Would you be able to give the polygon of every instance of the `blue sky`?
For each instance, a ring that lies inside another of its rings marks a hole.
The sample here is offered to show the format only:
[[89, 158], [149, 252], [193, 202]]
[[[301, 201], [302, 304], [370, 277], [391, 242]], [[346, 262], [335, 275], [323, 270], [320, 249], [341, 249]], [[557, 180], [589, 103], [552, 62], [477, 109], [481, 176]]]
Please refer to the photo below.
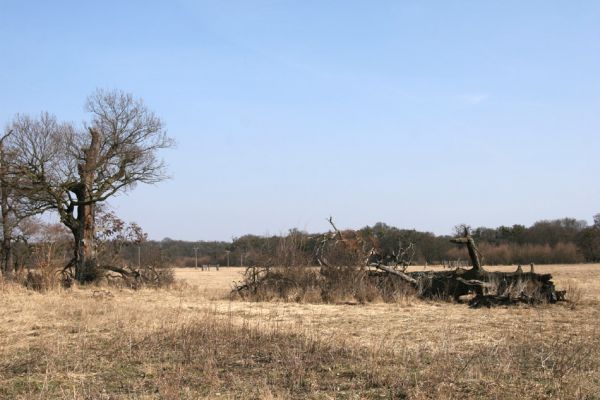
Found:
[[0, 123], [7, 123], [16, 112], [37, 114], [44, 109], [67, 121], [85, 121], [83, 106], [86, 96], [98, 88], [119, 88], [142, 98], [165, 121], [178, 146], [163, 153], [173, 179], [155, 186], [142, 186], [109, 202], [124, 219], [140, 223], [155, 239], [167, 237], [194, 240], [226, 239], [246, 233], [277, 234], [294, 227], [311, 231], [327, 230], [326, 218], [332, 214], [341, 227], [357, 228], [378, 222], [448, 234], [456, 223], [493, 226], [569, 216], [589, 220], [600, 208], [600, 1], [224, 1], [0, 1]]

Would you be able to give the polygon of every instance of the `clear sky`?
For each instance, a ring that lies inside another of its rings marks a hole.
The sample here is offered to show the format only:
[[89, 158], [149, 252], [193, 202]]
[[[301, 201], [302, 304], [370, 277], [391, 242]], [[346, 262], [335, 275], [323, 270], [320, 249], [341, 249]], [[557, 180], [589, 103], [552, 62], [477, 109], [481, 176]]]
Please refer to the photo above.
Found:
[[569, 216], [587, 220], [600, 211], [600, 7], [599, 1], [194, 1], [0, 1], [0, 123], [7, 123], [16, 112], [36, 114], [45, 109], [62, 119], [77, 122], [87, 119], [83, 109], [85, 97], [97, 88], [122, 89], [142, 98], [164, 121], [179, 145], [164, 154], [173, 179], [156, 186], [141, 187], [110, 202], [123, 219], [140, 223], [155, 240], [165, 237], [193, 240], [229, 239], [246, 233], [277, 234], [293, 227], [314, 231], [327, 230], [326, 218], [332, 214], [341, 227], [356, 228], [379, 221], [402, 227], [449, 234], [456, 223], [493, 226]]

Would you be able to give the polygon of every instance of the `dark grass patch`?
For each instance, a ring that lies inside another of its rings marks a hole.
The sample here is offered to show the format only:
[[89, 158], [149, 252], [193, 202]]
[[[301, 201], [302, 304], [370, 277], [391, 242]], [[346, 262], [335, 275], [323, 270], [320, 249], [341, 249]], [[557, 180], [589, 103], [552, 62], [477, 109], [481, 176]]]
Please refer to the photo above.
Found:
[[133, 342], [125, 338], [87, 340], [73, 344], [75, 350], [58, 353], [51, 347], [39, 345], [13, 355], [10, 360], [0, 361], [0, 398], [34, 397], [57, 398], [136, 398], [142, 396], [161, 398], [190, 398], [223, 396], [242, 398], [276, 397], [291, 398], [320, 398], [328, 393], [340, 398], [404, 398], [404, 391], [390, 382], [383, 384], [373, 379], [367, 352], [347, 346], [332, 347], [297, 334], [287, 334], [275, 331], [261, 332], [255, 329], [207, 320], [205, 324], [195, 324], [172, 331], [155, 332]]

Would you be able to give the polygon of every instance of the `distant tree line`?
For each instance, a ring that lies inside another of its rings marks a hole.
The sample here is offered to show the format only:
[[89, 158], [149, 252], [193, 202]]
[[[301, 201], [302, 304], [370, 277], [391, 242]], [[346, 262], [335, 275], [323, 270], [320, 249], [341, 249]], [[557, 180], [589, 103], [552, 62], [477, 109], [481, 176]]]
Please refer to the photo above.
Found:
[[[546, 264], [561, 263], [600, 262], [600, 213], [594, 217], [593, 225], [589, 225], [586, 221], [569, 218], [539, 221], [528, 227], [523, 225], [503, 226], [495, 228], [480, 227], [471, 229], [473, 236], [478, 243], [485, 263], [489, 265], [528, 263]], [[176, 265], [183, 267], [211, 264], [238, 266], [264, 265], [285, 262], [286, 257], [313, 257], [320, 235], [293, 229], [286, 234], [269, 236], [245, 235], [228, 242], [224, 241], [202, 241], [196, 242], [177, 240], [166, 238], [161, 241], [150, 241], [143, 243], [142, 253], [158, 253]], [[397, 249], [410, 243], [414, 244], [414, 262], [421, 264], [434, 264], [446, 261], [467, 261], [468, 257], [464, 250], [449, 242], [451, 235], [437, 235], [412, 229], [402, 229], [379, 222], [355, 231], [354, 234], [371, 241], [385, 254], [391, 254]], [[135, 247], [129, 247], [125, 256], [134, 261], [137, 253]], [[288, 254], [290, 246], [294, 247], [293, 255]], [[288, 252], [283, 255], [285, 247]], [[462, 225], [455, 229], [461, 229]]]

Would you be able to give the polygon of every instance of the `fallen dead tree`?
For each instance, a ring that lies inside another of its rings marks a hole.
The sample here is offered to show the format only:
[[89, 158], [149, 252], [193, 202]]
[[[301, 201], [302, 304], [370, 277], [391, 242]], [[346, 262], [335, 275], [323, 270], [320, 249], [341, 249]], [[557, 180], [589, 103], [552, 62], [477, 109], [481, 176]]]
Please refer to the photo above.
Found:
[[[139, 267], [125, 264], [121, 266], [109, 264], [107, 265], [97, 265], [89, 269], [94, 275], [94, 282], [104, 281], [111, 285], [136, 289], [144, 287], [151, 287], [155, 288], [167, 286], [174, 282], [174, 274], [173, 269], [163, 265], [143, 265]], [[66, 288], [71, 287], [75, 280], [74, 269], [69, 264], [57, 272], [61, 285]]]
[[517, 304], [522, 303], [531, 304], [544, 303], [553, 303], [564, 300], [564, 291], [556, 291], [551, 274], [536, 274], [532, 263], [530, 272], [524, 272], [520, 265], [515, 272], [497, 272], [487, 271], [483, 268], [479, 251], [467, 228], [465, 228], [462, 237], [457, 237], [451, 240], [455, 244], [466, 246], [472, 265], [471, 269], [457, 268], [451, 271], [400, 272], [376, 262], [372, 262], [368, 265], [379, 271], [374, 274], [393, 274], [415, 288], [421, 298], [445, 299], [450, 298], [458, 302], [465, 296], [469, 296], [469, 306], [474, 307]]
[[319, 237], [315, 258], [320, 270], [306, 265], [286, 268], [248, 268], [244, 281], [234, 286], [233, 293], [247, 299], [266, 300], [277, 298], [293, 301], [301, 301], [309, 293], [328, 303], [350, 298], [360, 302], [380, 298], [386, 301], [393, 301], [410, 293], [420, 298], [442, 300], [467, 301], [471, 307], [489, 307], [499, 305], [553, 303], [564, 299], [564, 292], [556, 290], [550, 274], [536, 274], [532, 263], [530, 272], [524, 272], [520, 265], [515, 272], [499, 272], [487, 271], [483, 268], [481, 256], [469, 231], [465, 228], [462, 236], [452, 239], [453, 243], [466, 247], [471, 261], [471, 268], [457, 268], [453, 270], [407, 272], [415, 252], [411, 242], [404, 246], [400, 243], [397, 250], [389, 254], [383, 254], [374, 245], [357, 236], [351, 231], [339, 231], [330, 217], [329, 222], [334, 230]]

